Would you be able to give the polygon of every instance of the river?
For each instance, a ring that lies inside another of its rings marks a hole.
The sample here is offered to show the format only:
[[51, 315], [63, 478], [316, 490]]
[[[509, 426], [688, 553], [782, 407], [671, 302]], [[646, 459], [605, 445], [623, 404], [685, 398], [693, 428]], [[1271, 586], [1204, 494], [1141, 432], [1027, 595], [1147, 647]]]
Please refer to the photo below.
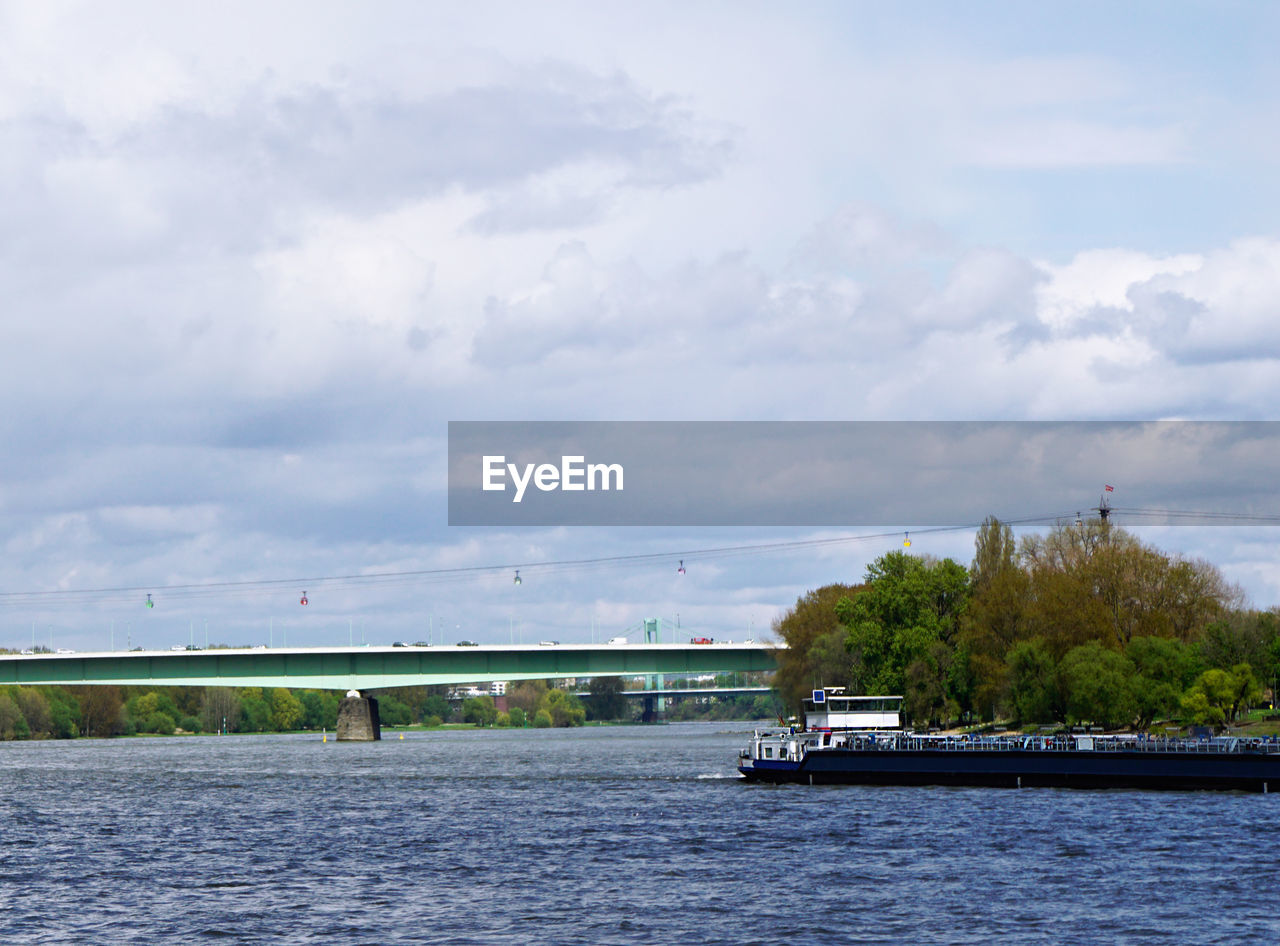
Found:
[[319, 736], [247, 736], [0, 743], [0, 943], [237, 943], [395, 944], [402, 943], [885, 943], [1280, 943], [1274, 837], [1280, 816], [1278, 795], [999, 789], [766, 786], [742, 782], [733, 766], [750, 724], [691, 724], [563, 730], [416, 732], [374, 743], [322, 743]]

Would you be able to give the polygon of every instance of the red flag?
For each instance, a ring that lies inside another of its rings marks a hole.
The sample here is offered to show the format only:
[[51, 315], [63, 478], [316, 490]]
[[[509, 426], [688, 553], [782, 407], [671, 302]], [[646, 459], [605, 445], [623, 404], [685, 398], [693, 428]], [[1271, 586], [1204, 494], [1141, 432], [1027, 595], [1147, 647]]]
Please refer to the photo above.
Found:
[[1104, 486], [1106, 492], [1112, 492], [1114, 491], [1114, 487], [1110, 485], [1105, 485], [1105, 488]]

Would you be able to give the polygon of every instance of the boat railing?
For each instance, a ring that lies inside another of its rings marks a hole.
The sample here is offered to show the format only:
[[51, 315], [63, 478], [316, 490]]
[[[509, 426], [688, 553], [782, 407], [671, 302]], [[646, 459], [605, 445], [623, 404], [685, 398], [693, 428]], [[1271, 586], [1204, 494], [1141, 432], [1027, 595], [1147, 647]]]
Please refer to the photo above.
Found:
[[1222, 754], [1280, 754], [1280, 740], [1275, 737], [1219, 737], [1195, 739], [1144, 735], [1054, 735], [1048, 736], [1011, 734], [989, 735], [948, 735], [901, 732], [895, 733], [846, 733], [849, 748], [860, 750], [913, 751], [927, 750], [963, 752], [972, 751], [1033, 751], [1056, 752], [1072, 751]]
[[1058, 734], [1053, 735], [991, 734], [942, 735], [899, 731], [808, 731], [787, 729], [779, 731], [755, 731], [755, 752], [744, 750], [742, 758], [759, 757], [763, 747], [773, 746], [765, 757], [785, 761], [798, 761], [814, 750], [984, 752], [1093, 752], [1280, 755], [1280, 737], [1230, 737], [1184, 738], [1138, 734], [1096, 735]]

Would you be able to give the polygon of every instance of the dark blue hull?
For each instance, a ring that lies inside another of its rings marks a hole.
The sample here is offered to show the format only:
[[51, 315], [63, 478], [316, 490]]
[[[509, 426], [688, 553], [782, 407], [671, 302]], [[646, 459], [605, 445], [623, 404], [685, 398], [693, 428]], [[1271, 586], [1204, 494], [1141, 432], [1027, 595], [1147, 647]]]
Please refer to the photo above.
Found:
[[944, 785], [1016, 787], [1123, 788], [1159, 790], [1205, 790], [1280, 791], [1280, 753], [1216, 753], [1129, 751], [905, 750], [821, 749], [808, 752], [800, 762], [758, 760], [740, 765], [738, 770], [749, 779], [776, 783], [825, 784]]

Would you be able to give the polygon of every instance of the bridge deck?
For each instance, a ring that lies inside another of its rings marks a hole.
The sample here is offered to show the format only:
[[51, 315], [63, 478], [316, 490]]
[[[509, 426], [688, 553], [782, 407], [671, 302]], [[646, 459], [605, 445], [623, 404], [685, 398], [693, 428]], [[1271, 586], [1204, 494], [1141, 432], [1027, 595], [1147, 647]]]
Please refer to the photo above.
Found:
[[386, 687], [568, 677], [770, 671], [777, 669], [772, 647], [760, 644], [665, 644], [567, 645], [294, 648], [16, 655], [0, 655], [0, 684], [243, 686], [348, 689], [376, 689]]

